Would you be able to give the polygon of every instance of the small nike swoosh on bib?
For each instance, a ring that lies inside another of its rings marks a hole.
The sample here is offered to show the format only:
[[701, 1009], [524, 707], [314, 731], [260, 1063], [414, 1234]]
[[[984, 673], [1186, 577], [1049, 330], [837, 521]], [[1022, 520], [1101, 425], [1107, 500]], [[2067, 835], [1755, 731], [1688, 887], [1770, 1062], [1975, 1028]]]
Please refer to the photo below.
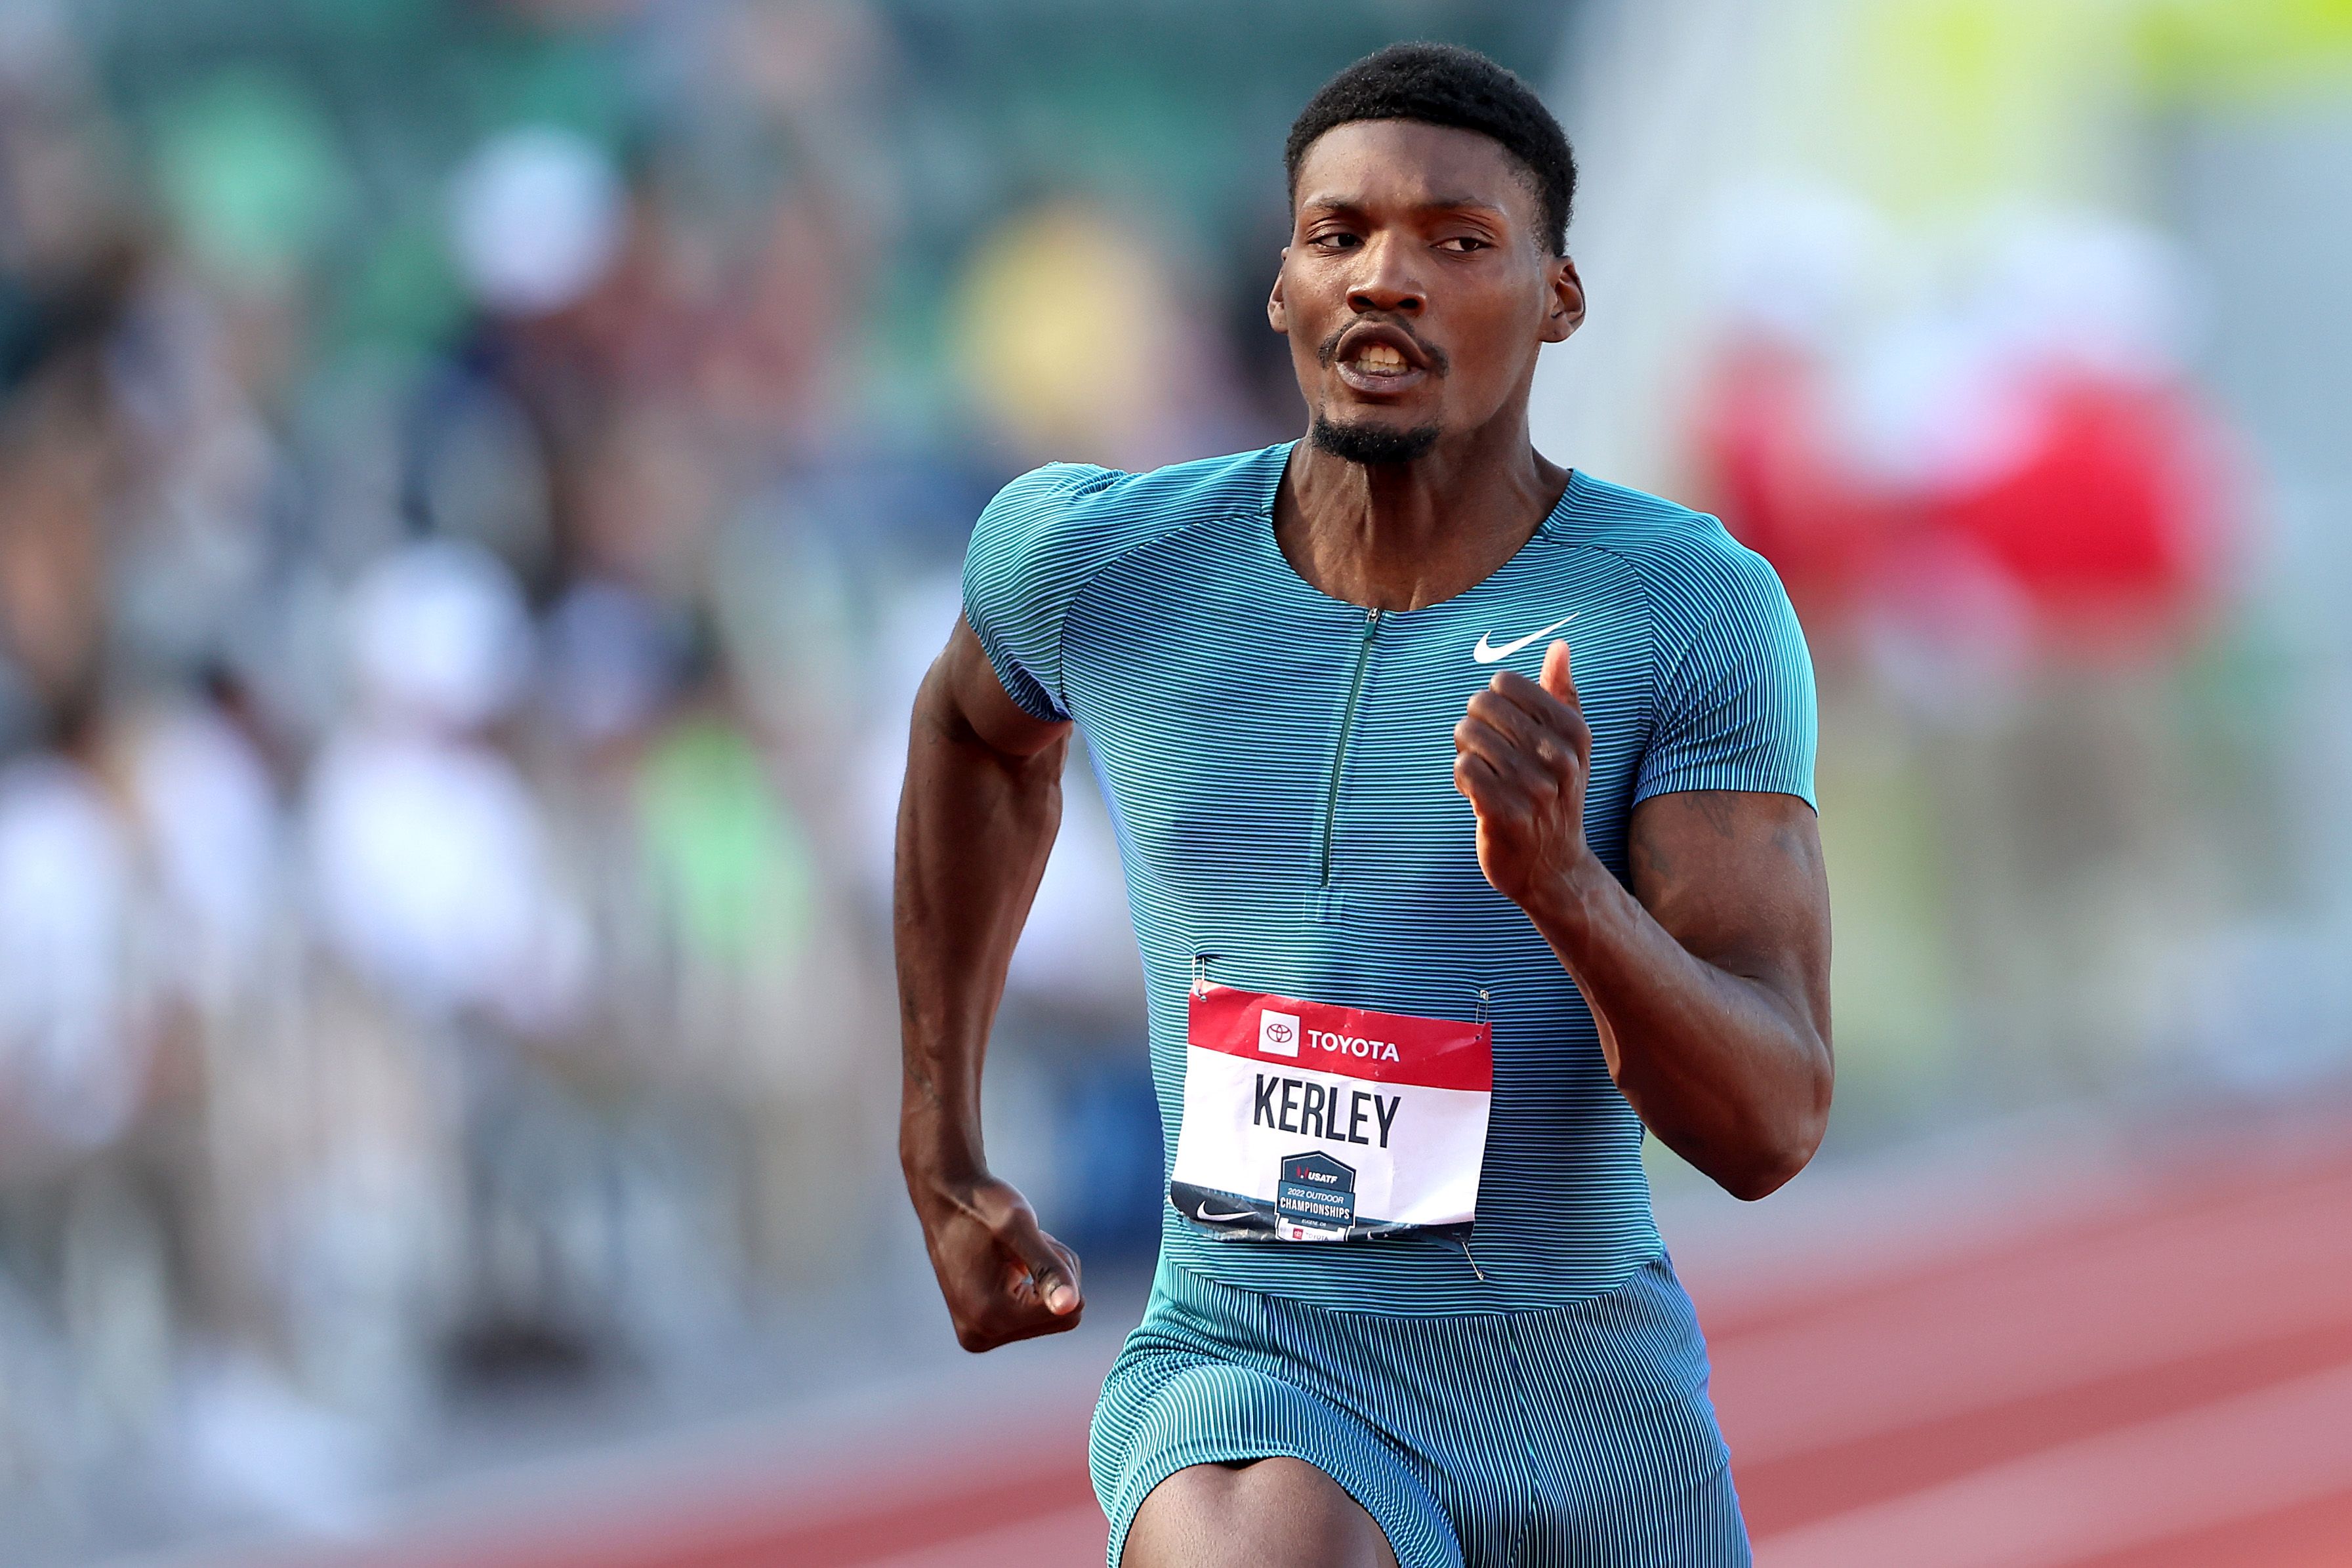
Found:
[[1572, 612], [1549, 626], [1504, 645], [1495, 646], [1488, 641], [1489, 634], [1483, 633], [1472, 654], [1474, 660], [1481, 664], [1493, 664], [1508, 658], [1523, 649], [1539, 638], [1558, 630], [1574, 619], [1577, 612]]
[[1212, 1213], [1207, 1205], [1203, 1202], [1196, 1208], [1196, 1217], [1203, 1222], [1213, 1223], [1226, 1222], [1250, 1217], [1252, 1211], [1237, 1211], [1230, 1213]]

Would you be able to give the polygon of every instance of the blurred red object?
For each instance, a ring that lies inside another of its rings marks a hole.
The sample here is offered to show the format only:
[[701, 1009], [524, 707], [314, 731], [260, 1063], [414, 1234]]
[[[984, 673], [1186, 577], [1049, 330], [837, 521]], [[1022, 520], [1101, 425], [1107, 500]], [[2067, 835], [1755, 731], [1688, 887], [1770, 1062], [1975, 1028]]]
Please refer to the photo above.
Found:
[[1700, 405], [1698, 443], [1716, 492], [1712, 504], [1736, 536], [1772, 562], [1806, 620], [1849, 613], [1908, 521], [1897, 500], [1872, 484], [1837, 450], [1827, 406], [1826, 377], [1811, 355], [1774, 340], [1759, 338], [1738, 343], [1721, 359]]
[[1719, 514], [1734, 533], [1773, 563], [1806, 618], [1834, 623], [1868, 610], [1904, 615], [1905, 591], [1934, 563], [1965, 559], [1999, 575], [2030, 610], [2041, 640], [2065, 646], [2134, 647], [2179, 637], [2213, 601], [2231, 553], [2229, 468], [2221, 426], [2185, 388], [2168, 382], [2071, 367], [2032, 370], [2001, 390], [2016, 434], [1995, 466], [1962, 476], [1884, 479], [1854, 452], [1832, 416], [1830, 371], [1802, 349], [1767, 339], [1733, 344], [1718, 362], [1700, 405], [1696, 440]]
[[2224, 555], [2224, 506], [2218, 431], [2210, 416], [2178, 387], [2061, 373], [2029, 390], [2032, 438], [2013, 464], [1979, 484], [1919, 498], [1923, 526], [1963, 539], [2007, 574], [2038, 610], [2045, 629], [2077, 640], [2178, 634], [2210, 602]]

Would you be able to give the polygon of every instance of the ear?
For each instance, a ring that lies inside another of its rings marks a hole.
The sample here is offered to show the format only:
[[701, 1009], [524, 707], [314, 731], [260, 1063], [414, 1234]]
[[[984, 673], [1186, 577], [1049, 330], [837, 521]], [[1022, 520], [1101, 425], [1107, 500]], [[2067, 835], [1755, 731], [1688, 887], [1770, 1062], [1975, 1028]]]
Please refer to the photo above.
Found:
[[1280, 334], [1287, 335], [1286, 314], [1283, 289], [1283, 267], [1286, 262], [1289, 247], [1285, 246], [1278, 254], [1277, 270], [1267, 304], [1267, 318], [1272, 330]]
[[1545, 321], [1540, 342], [1550, 342], [1565, 341], [1584, 322], [1586, 312], [1586, 297], [1575, 263], [1571, 258], [1562, 257], [1549, 261], [1551, 307]]

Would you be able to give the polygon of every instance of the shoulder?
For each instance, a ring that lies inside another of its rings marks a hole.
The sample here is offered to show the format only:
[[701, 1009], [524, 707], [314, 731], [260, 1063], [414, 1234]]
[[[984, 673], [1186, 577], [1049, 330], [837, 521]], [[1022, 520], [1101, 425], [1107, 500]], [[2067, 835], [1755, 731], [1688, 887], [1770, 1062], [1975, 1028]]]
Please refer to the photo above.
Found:
[[1681, 577], [1701, 583], [1734, 581], [1772, 572], [1762, 557], [1736, 540], [1717, 518], [1660, 496], [1592, 478], [1580, 471], [1572, 481], [1577, 492], [1570, 533], [1578, 543], [1619, 556], [1649, 582], [1669, 582]]
[[1032, 569], [1087, 572], [1195, 524], [1254, 510], [1265, 505], [1280, 475], [1287, 447], [1276, 447], [1246, 453], [1201, 459], [1138, 473], [1084, 464], [1052, 463], [1013, 479], [989, 503], [974, 530], [971, 552], [977, 561], [1020, 559]]
[[1788, 610], [1785, 593], [1774, 568], [1760, 555], [1734, 538], [1717, 518], [1651, 493], [1591, 478], [1580, 470], [1572, 482], [1577, 491], [1569, 534], [1575, 543], [1618, 557], [1639, 580], [1664, 636], [1671, 642], [1678, 631], [1685, 640], [1701, 626], [1723, 615], [1779, 617]]
[[1064, 629], [1072, 607], [1097, 584], [1113, 581], [1118, 563], [1199, 524], [1239, 517], [1267, 505], [1279, 479], [1287, 447], [1191, 462], [1138, 474], [1088, 465], [1054, 464], [1027, 473], [1005, 487], [981, 514], [967, 549], [963, 577], [964, 615], [1009, 693], [1024, 710], [1041, 718], [1067, 717], [1062, 694]]

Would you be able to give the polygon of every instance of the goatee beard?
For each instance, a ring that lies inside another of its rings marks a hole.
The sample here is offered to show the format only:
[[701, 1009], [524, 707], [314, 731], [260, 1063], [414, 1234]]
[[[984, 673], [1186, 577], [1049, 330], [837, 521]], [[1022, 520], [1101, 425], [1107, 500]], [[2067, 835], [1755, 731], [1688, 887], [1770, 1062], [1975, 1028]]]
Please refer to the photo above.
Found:
[[1441, 433], [1438, 426], [1431, 425], [1402, 430], [1372, 424], [1345, 424], [1335, 422], [1318, 414], [1313, 421], [1310, 437], [1315, 447], [1345, 461], [1366, 466], [1410, 463], [1424, 456], [1433, 447]]

